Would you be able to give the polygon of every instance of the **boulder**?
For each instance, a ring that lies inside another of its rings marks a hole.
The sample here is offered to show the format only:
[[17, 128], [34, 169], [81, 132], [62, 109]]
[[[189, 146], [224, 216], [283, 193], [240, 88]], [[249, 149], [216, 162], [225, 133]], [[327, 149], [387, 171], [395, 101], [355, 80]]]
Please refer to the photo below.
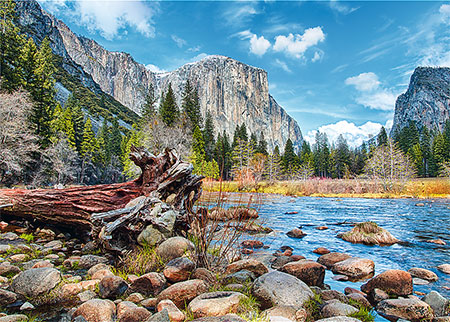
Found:
[[212, 272], [205, 268], [196, 268], [191, 276], [192, 279], [200, 279], [204, 281], [208, 284], [212, 284], [216, 282], [218, 280], [217, 279], [216, 275]]
[[129, 301], [133, 303], [137, 304], [144, 300], [145, 299], [143, 295], [140, 293], [131, 293], [126, 299], [126, 301]]
[[322, 265], [314, 261], [308, 260], [303, 260], [288, 263], [282, 267], [281, 271], [285, 272], [294, 276], [306, 283], [309, 286], [322, 286], [324, 282], [325, 272], [325, 266]]
[[437, 268], [442, 272], [446, 274], [450, 274], [450, 264], [441, 264], [443, 265], [439, 265]]
[[28, 317], [26, 315], [22, 314], [11, 314], [13, 315], [9, 315], [1, 317], [0, 318], [0, 322], [19, 322], [28, 321]]
[[0, 288], [0, 307], [5, 307], [10, 304], [14, 303], [17, 299], [17, 295], [14, 293]]
[[87, 275], [92, 277], [97, 271], [104, 270], [110, 270], [110, 266], [106, 264], [102, 263], [92, 266], [87, 272]]
[[353, 243], [360, 243], [368, 245], [391, 245], [400, 241], [386, 230], [375, 223], [370, 221], [368, 222], [359, 223], [354, 226], [351, 231], [337, 235], [341, 238], [346, 241]]
[[389, 294], [387, 293], [383, 290], [376, 288], [375, 287], [368, 295], [368, 300], [375, 306], [381, 301], [389, 299]]
[[254, 273], [244, 269], [239, 271], [235, 273], [230, 274], [224, 277], [223, 282], [227, 284], [232, 283], [244, 284], [249, 282], [253, 282], [256, 278], [255, 274]]
[[353, 257], [342, 261], [341, 261], [332, 266], [332, 272], [336, 274], [340, 274], [345, 275], [353, 279], [359, 279], [370, 276], [374, 273], [375, 269], [375, 264], [372, 260], [361, 258]]
[[13, 275], [17, 274], [21, 272], [20, 268], [14, 265], [12, 265], [8, 262], [4, 262], [0, 264], [0, 275], [2, 276], [6, 276]]
[[161, 292], [158, 296], [158, 303], [163, 300], [170, 299], [178, 308], [182, 308], [192, 300], [199, 295], [207, 291], [207, 286], [204, 281], [197, 279], [193, 280], [190, 280], [174, 284], [169, 287]]
[[275, 257], [275, 258], [271, 264], [271, 268], [275, 269], [279, 269], [281, 268], [288, 263], [295, 261], [290, 257], [292, 256], [287, 256], [281, 255], [283, 256], [279, 256]]
[[347, 295], [348, 298], [357, 302], [364, 307], [370, 310], [372, 308], [371, 304], [366, 297], [359, 293], [352, 293]]
[[195, 248], [193, 243], [185, 238], [177, 236], [179, 237], [173, 237], [168, 239], [160, 244], [156, 249], [157, 255], [165, 261], [169, 261], [176, 258], [181, 257], [188, 251], [193, 251]]
[[168, 314], [168, 310], [166, 309], [164, 310], [162, 310], [162, 311], [155, 314], [146, 320], [145, 322], [171, 322]]
[[277, 271], [273, 271], [265, 274], [256, 279], [252, 288], [252, 293], [260, 303], [262, 310], [267, 309], [276, 305], [289, 305], [295, 308], [300, 309], [306, 301], [314, 295], [310, 288], [306, 284], [296, 277], [286, 273]]
[[163, 272], [164, 275], [168, 281], [174, 283], [187, 280], [190, 276], [195, 267], [195, 265], [191, 260], [186, 257], [179, 257], [168, 262]]
[[329, 254], [330, 252], [327, 248], [321, 247], [316, 248], [314, 251], [313, 249], [313, 253], [315, 253], [321, 255]]
[[30, 269], [19, 273], [13, 281], [11, 285], [12, 290], [16, 293], [29, 297], [33, 298], [46, 293], [53, 289], [61, 280], [61, 275], [59, 271], [53, 268], [36, 268], [34, 269]]
[[421, 268], [417, 268], [415, 267], [408, 270], [412, 277], [416, 277], [422, 279], [432, 282], [436, 281], [438, 280], [438, 276], [433, 272], [429, 270]]
[[80, 305], [75, 311], [72, 316], [72, 321], [74, 321], [78, 316], [82, 316], [87, 322], [112, 322], [115, 314], [116, 308], [114, 303], [109, 300], [94, 299], [86, 302]]
[[263, 314], [264, 315], [270, 318], [275, 318], [275, 322], [277, 317], [282, 317], [288, 319], [292, 321], [296, 321], [297, 319], [296, 314], [297, 310], [291, 306], [279, 305], [278, 305], [264, 311]]
[[367, 294], [371, 292], [376, 288], [380, 289], [390, 294], [401, 296], [412, 294], [413, 290], [413, 286], [411, 274], [405, 271], [399, 270], [388, 270], [374, 277], [365, 284], [361, 286], [361, 290]]
[[147, 245], [151, 247], [153, 247], [164, 241], [166, 239], [164, 235], [156, 228], [151, 224], [150, 224], [138, 235], [137, 240], [138, 243], [143, 246]]
[[131, 292], [136, 292], [141, 293], [145, 295], [155, 296], [159, 294], [163, 290], [166, 285], [166, 281], [165, 277], [161, 274], [154, 272], [150, 272], [139, 277], [132, 282], [130, 288]]
[[246, 296], [238, 292], [224, 291], [217, 292], [205, 293], [198, 296], [190, 302], [188, 306], [188, 310], [193, 314], [194, 318], [197, 318], [209, 316], [221, 316], [230, 313], [237, 313], [241, 299], [246, 298]]
[[322, 301], [325, 302], [332, 300], [337, 300], [344, 303], [348, 303], [348, 299], [345, 294], [336, 290], [322, 290], [320, 293]]
[[352, 306], [347, 304], [345, 304], [337, 300], [333, 300], [323, 306], [321, 310], [321, 312], [322, 316], [326, 318], [338, 316], [347, 316], [355, 313], [359, 311], [359, 310]]
[[302, 230], [298, 228], [295, 228], [293, 229], [287, 233], [287, 237], [288, 236], [292, 238], [302, 238], [306, 236], [307, 234], [302, 231]]
[[389, 320], [405, 319], [411, 321], [417, 321], [417, 322], [425, 320], [427, 321], [433, 319], [433, 311], [431, 307], [426, 303], [418, 299], [414, 298], [402, 298], [400, 299], [390, 299], [384, 300], [377, 304], [376, 309], [377, 312]]
[[242, 259], [244, 260], [240, 260], [228, 265], [226, 269], [226, 274], [231, 274], [239, 271], [244, 269], [254, 273], [258, 277], [268, 272], [268, 268], [262, 263], [261, 262], [254, 259]]
[[228, 314], [223, 316], [217, 317], [206, 317], [193, 320], [192, 322], [245, 322], [247, 321], [243, 319], [237, 315], [233, 314]]
[[337, 263], [348, 259], [352, 256], [349, 255], [344, 253], [335, 252], [325, 254], [319, 257], [317, 261], [319, 263], [325, 266], [329, 269]]
[[120, 322], [140, 322], [145, 321], [152, 316], [152, 313], [146, 309], [141, 307], [134, 307], [125, 311], [120, 317], [117, 321]]
[[439, 293], [435, 291], [431, 291], [430, 293], [426, 295], [423, 299], [424, 302], [431, 306], [432, 310], [433, 309], [436, 316], [445, 316], [450, 314], [450, 300], [445, 298]]
[[107, 276], [102, 279], [99, 284], [99, 296], [103, 298], [107, 298], [114, 299], [123, 295], [128, 288], [128, 284], [121, 277], [112, 275], [114, 276]]
[[361, 321], [355, 318], [353, 318], [345, 316], [334, 316], [336, 317], [332, 317], [318, 320], [315, 321], [317, 322], [321, 321], [322, 322], [361, 322]]
[[167, 310], [169, 317], [172, 322], [181, 322], [185, 320], [185, 314], [177, 308], [175, 304], [170, 300], [163, 300], [158, 303], [157, 307], [157, 311], [159, 312], [164, 310], [165, 309]]
[[264, 245], [264, 243], [260, 241], [256, 240], [246, 240], [242, 242], [241, 243], [241, 247], [245, 248], [254, 249], [258, 249], [263, 247]]
[[79, 262], [79, 267], [83, 269], [89, 269], [94, 266], [101, 263], [105, 264], [109, 261], [104, 257], [95, 255], [82, 255]]

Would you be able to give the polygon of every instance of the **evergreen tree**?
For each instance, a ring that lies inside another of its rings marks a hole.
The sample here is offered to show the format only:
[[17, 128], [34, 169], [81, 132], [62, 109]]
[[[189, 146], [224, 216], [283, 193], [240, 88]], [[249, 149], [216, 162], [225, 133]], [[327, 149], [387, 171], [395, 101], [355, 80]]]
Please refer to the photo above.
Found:
[[1, 87], [8, 91], [12, 91], [18, 87], [20, 83], [20, 58], [21, 49], [24, 43], [24, 38], [19, 34], [19, 29], [16, 24], [17, 19], [17, 15], [15, 11], [15, 2], [11, 0], [2, 0], [0, 3], [0, 73]]
[[388, 138], [387, 133], [384, 127], [385, 126], [382, 126], [379, 133], [377, 137], [377, 142], [378, 146], [386, 145], [387, 141]]
[[205, 157], [206, 161], [211, 161], [213, 157], [214, 149], [215, 145], [214, 136], [214, 129], [212, 117], [211, 113], [207, 110], [205, 122], [205, 126], [203, 132], [203, 138], [205, 150]]
[[109, 149], [109, 128], [106, 120], [104, 117], [102, 125], [99, 130], [97, 135], [97, 139], [99, 148], [100, 159], [104, 166], [106, 166], [109, 162], [111, 158], [111, 155]]
[[193, 130], [197, 126], [201, 128], [202, 119], [200, 109], [198, 93], [196, 89], [191, 86], [189, 80], [186, 82], [182, 99], [182, 110], [188, 119], [188, 120]]
[[423, 173], [418, 173], [421, 175], [427, 177], [434, 175], [434, 164], [432, 156], [432, 142], [430, 133], [427, 127], [424, 127], [422, 131], [420, 146], [423, 158], [421, 168]]
[[126, 153], [126, 144], [129, 142], [125, 141], [122, 147], [122, 136], [117, 119], [114, 119], [112, 123], [110, 138], [108, 144], [108, 149], [112, 157], [113, 156], [120, 156], [124, 153]]
[[55, 92], [54, 85], [55, 81], [53, 75], [56, 69], [53, 63], [53, 56], [48, 38], [45, 37], [37, 54], [36, 67], [34, 71], [35, 77], [35, 81], [31, 90], [31, 94], [34, 102], [33, 112], [31, 116], [31, 120], [35, 125], [36, 133], [40, 138], [40, 144], [44, 147], [49, 146], [51, 134], [51, 124], [53, 108], [56, 104], [54, 98]]
[[193, 137], [192, 148], [193, 152], [197, 158], [201, 158], [203, 161], [205, 158], [205, 142], [203, 138], [202, 134], [198, 125], [194, 127]]
[[218, 135], [216, 144], [215, 149], [215, 159], [217, 162], [222, 179], [227, 180], [229, 177], [229, 173], [231, 169], [231, 147], [229, 141], [228, 136], [224, 130], [222, 135]]
[[245, 174], [249, 169], [249, 163], [253, 156], [254, 152], [251, 145], [246, 141], [238, 137], [237, 143], [232, 152], [232, 171], [235, 178], [237, 178], [241, 176], [245, 176]]
[[286, 141], [286, 143], [282, 160], [283, 166], [283, 170], [288, 174], [292, 175], [293, 173], [292, 171], [297, 167], [298, 167], [299, 163], [298, 156], [295, 154], [293, 144], [290, 138]]
[[245, 123], [243, 123], [240, 128], [239, 130], [238, 137], [243, 141], [247, 142], [248, 140], [248, 136], [246, 127]]
[[282, 162], [278, 151], [275, 149], [273, 153], [268, 156], [266, 164], [265, 173], [265, 178], [271, 183], [281, 178], [281, 164]]
[[142, 121], [141, 123], [145, 124], [149, 122], [154, 116], [156, 114], [156, 110], [155, 105], [157, 101], [157, 98], [155, 94], [154, 87], [152, 83], [150, 83], [149, 87], [146, 94], [144, 103], [141, 110], [142, 116]]
[[442, 133], [438, 133], [434, 138], [432, 148], [433, 153], [433, 157], [435, 161], [438, 166], [443, 163], [446, 159], [446, 156], [448, 152], [446, 149], [445, 142], [445, 138], [443, 134]]
[[172, 85], [170, 83], [166, 94], [163, 101], [161, 103], [161, 107], [160, 105], [159, 111], [161, 118], [166, 125], [169, 126], [173, 126], [174, 124], [177, 120], [179, 115], [179, 111], [176, 102], [175, 96], [172, 89]]
[[81, 156], [81, 147], [83, 140], [83, 135], [85, 126], [84, 125], [84, 115], [80, 105], [71, 95], [68, 100], [66, 104], [67, 107], [65, 111], [70, 110], [72, 116], [73, 132], [76, 149]]
[[317, 176], [324, 177], [328, 176], [329, 172], [329, 158], [330, 152], [329, 148], [328, 139], [325, 133], [316, 132], [314, 148], [313, 146], [314, 165], [315, 171]]
[[259, 140], [257, 150], [257, 152], [262, 154], [268, 156], [267, 145], [267, 141], [265, 140], [264, 133], [261, 131]]
[[23, 47], [20, 58], [20, 63], [21, 81], [22, 85], [27, 91], [31, 92], [33, 91], [33, 87], [36, 81], [35, 69], [36, 65], [37, 55], [38, 52], [35, 43], [31, 37], [30, 37]]
[[81, 148], [81, 155], [84, 157], [89, 157], [93, 159], [95, 159], [95, 154], [97, 153], [98, 149], [97, 141], [94, 133], [92, 127], [92, 123], [90, 118], [87, 118], [83, 134], [83, 140]]
[[257, 137], [255, 133], [252, 133], [250, 137], [250, 141], [249, 142], [251, 145], [254, 151], [257, 152], [258, 146], [258, 141]]
[[[335, 174], [337, 178], [343, 178], [345, 173], [349, 171], [348, 170], [350, 165], [350, 152], [349, 147], [347, 142], [342, 135], [339, 135], [336, 143], [335, 158]], [[387, 141], [381, 144], [379, 139], [379, 145], [385, 145]], [[386, 139], [387, 140], [387, 136]]]
[[313, 165], [313, 155], [311, 149], [311, 148], [308, 142], [304, 140], [302, 144], [301, 150], [300, 153], [299, 160], [301, 164], [308, 164], [311, 168]]

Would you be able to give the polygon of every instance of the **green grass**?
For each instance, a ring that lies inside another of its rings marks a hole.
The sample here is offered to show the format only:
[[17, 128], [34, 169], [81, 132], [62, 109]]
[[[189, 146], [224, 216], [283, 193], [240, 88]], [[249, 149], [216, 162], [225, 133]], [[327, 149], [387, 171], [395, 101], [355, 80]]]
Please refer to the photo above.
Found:
[[303, 308], [307, 311], [307, 322], [311, 322], [317, 320], [321, 318], [320, 309], [320, 305], [321, 305], [323, 301], [322, 300], [321, 295], [314, 292], [314, 296], [312, 297], [307, 301], [303, 304]]
[[23, 233], [18, 237], [25, 240], [29, 243], [33, 242], [34, 241], [34, 237], [33, 234], [29, 234]]
[[349, 299], [348, 304], [358, 309], [358, 312], [356, 312], [350, 315], [349, 316], [360, 320], [364, 322], [370, 322], [374, 321], [374, 316], [372, 315], [373, 309], [369, 309], [365, 307], [359, 302], [355, 300], [351, 299]]

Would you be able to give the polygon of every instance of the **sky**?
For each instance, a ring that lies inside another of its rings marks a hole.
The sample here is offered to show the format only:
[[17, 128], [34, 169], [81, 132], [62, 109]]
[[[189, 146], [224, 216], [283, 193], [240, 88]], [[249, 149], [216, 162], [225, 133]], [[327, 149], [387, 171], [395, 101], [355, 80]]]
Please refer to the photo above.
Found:
[[160, 2], [107, 0], [39, 0], [42, 6], [64, 22], [76, 33], [93, 39], [110, 51], [121, 51], [129, 53], [139, 62], [156, 72], [172, 71], [186, 63], [199, 60], [208, 55], [223, 55], [266, 70], [268, 74], [270, 93], [289, 114], [296, 119], [306, 139], [313, 142], [317, 130], [327, 133], [331, 142], [342, 134], [353, 147], [379, 132], [381, 126], [391, 127], [396, 97], [406, 91], [412, 71], [418, 66], [450, 66], [450, 3], [433, 1], [281, 1], [188, 1], [164, 1]]

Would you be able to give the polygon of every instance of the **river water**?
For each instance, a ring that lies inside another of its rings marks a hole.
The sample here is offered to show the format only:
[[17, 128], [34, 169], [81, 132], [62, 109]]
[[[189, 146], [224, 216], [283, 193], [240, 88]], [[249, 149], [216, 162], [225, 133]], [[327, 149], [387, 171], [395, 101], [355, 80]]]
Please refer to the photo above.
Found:
[[[450, 199], [427, 200], [405, 199], [374, 199], [346, 198], [342, 199], [328, 198], [303, 197], [295, 198], [283, 196], [253, 195], [252, 199], [253, 205], [259, 210], [260, 218], [263, 224], [275, 230], [269, 236], [255, 238], [270, 246], [269, 252], [273, 252], [284, 245], [294, 248], [294, 254], [302, 255], [309, 259], [316, 260], [319, 256], [311, 252], [318, 247], [325, 247], [334, 252], [343, 252], [355, 257], [369, 258], [375, 262], [375, 274], [391, 269], [398, 269], [407, 270], [413, 267], [419, 267], [428, 269], [436, 273], [440, 279], [436, 282], [425, 285], [415, 285], [413, 290], [427, 293], [432, 290], [437, 291], [446, 297], [450, 298], [450, 290], [444, 287], [450, 287], [450, 275], [443, 274], [435, 267], [441, 264], [450, 262]], [[336, 237], [337, 233], [349, 231], [352, 227], [348, 224], [336, 225], [343, 222], [362, 222], [373, 221], [390, 232], [402, 242], [391, 246], [370, 246], [346, 242]], [[330, 285], [332, 289], [343, 291], [346, 286], [359, 288], [363, 282], [345, 282], [332, 280], [332, 271], [326, 271], [325, 283]], [[227, 204], [248, 203], [248, 195], [234, 194], [228, 194]], [[286, 232], [299, 226], [307, 235], [301, 239], [294, 239], [287, 236]], [[425, 242], [431, 239], [442, 239], [448, 244], [444, 246]], [[317, 226], [329, 226], [328, 230], [316, 230]], [[387, 321], [380, 317], [376, 316], [376, 321]], [[296, 214], [286, 214], [289, 212], [299, 212]], [[425, 206], [416, 206], [422, 202]]]

